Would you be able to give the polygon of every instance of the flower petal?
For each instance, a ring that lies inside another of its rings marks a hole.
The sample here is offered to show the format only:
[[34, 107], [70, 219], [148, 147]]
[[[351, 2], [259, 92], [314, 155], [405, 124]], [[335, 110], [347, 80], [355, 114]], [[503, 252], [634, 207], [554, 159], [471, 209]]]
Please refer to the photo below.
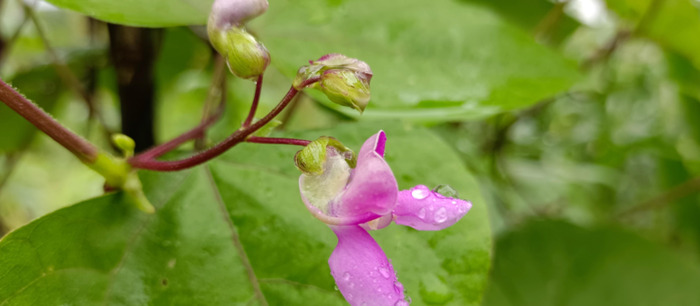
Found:
[[419, 230], [440, 230], [451, 226], [464, 216], [469, 211], [472, 206], [472, 202], [454, 198], [446, 197], [436, 192], [432, 191], [427, 187], [423, 185], [419, 185], [409, 190], [403, 190], [399, 192], [397, 203], [393, 213], [395, 222], [398, 224], [409, 226]]
[[363, 215], [367, 213], [371, 213], [378, 217], [391, 213], [394, 207], [398, 193], [398, 186], [391, 169], [382, 156], [384, 152], [384, 144], [386, 140], [385, 132], [381, 131], [368, 139], [364, 144], [358, 155], [357, 164], [344, 191], [330, 206], [330, 214], [339, 217], [347, 217]]
[[397, 279], [395, 271], [381, 248], [365, 230], [358, 226], [331, 226], [338, 238], [338, 244], [329, 259], [329, 266], [338, 288], [348, 302], [352, 305], [375, 305], [379, 306], [408, 305], [404, 300], [403, 286]]

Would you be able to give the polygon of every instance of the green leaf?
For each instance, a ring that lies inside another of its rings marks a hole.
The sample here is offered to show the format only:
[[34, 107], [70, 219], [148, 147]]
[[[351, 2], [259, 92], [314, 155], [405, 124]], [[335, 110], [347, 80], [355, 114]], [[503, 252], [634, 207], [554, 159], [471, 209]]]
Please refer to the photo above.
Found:
[[559, 221], [537, 221], [528, 224], [498, 239], [491, 283], [484, 299], [484, 305], [491, 306], [499, 305], [538, 306], [559, 305], [699, 305], [700, 295], [696, 289], [700, 279], [700, 270], [696, 264], [687, 262], [676, 254], [630, 233], [614, 228], [585, 229]]
[[640, 33], [654, 40], [666, 48], [673, 50], [690, 59], [695, 67], [700, 69], [700, 40], [697, 35], [700, 31], [700, 12], [697, 6], [693, 4], [691, 0], [606, 0], [608, 7], [614, 11], [622, 18], [630, 22], [635, 23]]
[[[334, 288], [327, 261], [336, 243], [335, 237], [325, 225], [311, 216], [299, 198], [298, 183], [299, 171], [294, 168], [293, 156], [298, 147], [251, 144], [243, 144], [208, 165], [177, 173], [142, 172], [144, 188], [150, 200], [158, 208], [155, 215], [147, 215], [131, 207], [119, 193], [92, 199], [45, 216], [11, 233], [0, 241], [0, 304], [156, 304], [223, 305], [256, 303], [257, 287], [270, 305], [308, 305], [309, 301], [319, 305], [345, 305], [342, 297]], [[449, 184], [474, 203], [472, 211], [455, 226], [439, 232], [421, 232], [395, 225], [373, 233], [391, 259], [415, 305], [424, 305], [430, 300], [443, 299], [457, 305], [479, 305], [489, 267], [491, 241], [486, 207], [475, 180], [448, 146], [428, 131], [395, 124], [384, 124], [388, 138], [386, 159], [392, 167], [402, 190], [421, 182], [428, 185]], [[310, 138], [332, 134], [352, 148], [358, 148], [364, 140], [380, 128], [376, 124], [343, 125], [333, 130], [307, 132], [288, 136]]]
[[[362, 117], [375, 119], [402, 118], [421, 121], [434, 120], [438, 121], [479, 118], [501, 112], [525, 107], [568, 89], [579, 77], [572, 63], [553, 51], [536, 43], [530, 35], [505, 21], [496, 13], [478, 4], [444, 0], [428, 2], [418, 0], [396, 1], [296, 1], [280, 0], [271, 2], [269, 11], [251, 24], [271, 52], [273, 63], [291, 78], [300, 66], [325, 54], [337, 52], [365, 61], [371, 66], [374, 73], [371, 86], [371, 102]], [[307, 91], [327, 106], [352, 117], [359, 117], [354, 112], [334, 105], [317, 90]]]
[[137, 0], [122, 0], [118, 1], [104, 0], [49, 0], [47, 1], [59, 7], [76, 11], [100, 20], [113, 23], [135, 26], [148, 27], [161, 27], [178, 26], [194, 24], [205, 24], [209, 14], [213, 0], [151, 0], [147, 1]]

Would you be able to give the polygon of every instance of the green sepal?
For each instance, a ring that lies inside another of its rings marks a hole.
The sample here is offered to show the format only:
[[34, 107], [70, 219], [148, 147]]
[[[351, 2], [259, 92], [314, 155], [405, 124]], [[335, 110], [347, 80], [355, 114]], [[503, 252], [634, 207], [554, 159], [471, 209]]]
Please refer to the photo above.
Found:
[[234, 26], [224, 30], [218, 29], [211, 27], [207, 30], [212, 45], [221, 55], [225, 57], [230, 71], [235, 75], [241, 78], [248, 79], [254, 79], [263, 74], [270, 62], [270, 58], [268, 50], [250, 34], [245, 29]]
[[370, 92], [369, 83], [361, 81], [354, 72], [343, 70], [329, 70], [324, 73], [319, 83], [317, 83], [319, 89], [333, 102], [342, 106], [351, 107], [362, 113], [369, 102], [370, 98]]
[[301, 171], [308, 175], [318, 175], [323, 174], [324, 168], [324, 164], [326, 160], [327, 148], [330, 147], [343, 157], [350, 167], [355, 168], [357, 159], [355, 152], [345, 146], [335, 138], [326, 136], [322, 136], [313, 141], [304, 148], [296, 153], [294, 158], [296, 167]]
[[133, 139], [128, 136], [123, 134], [117, 133], [112, 136], [112, 142], [122, 151], [123, 155], [127, 158], [133, 156], [135, 147], [135, 143]]

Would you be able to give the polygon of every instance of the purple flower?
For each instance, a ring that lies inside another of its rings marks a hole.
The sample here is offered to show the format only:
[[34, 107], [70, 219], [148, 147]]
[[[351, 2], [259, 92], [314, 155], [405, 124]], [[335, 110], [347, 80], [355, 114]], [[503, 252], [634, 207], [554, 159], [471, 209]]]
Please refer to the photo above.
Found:
[[358, 154], [356, 168], [351, 168], [346, 161], [347, 154], [339, 153], [334, 147], [328, 147], [322, 173], [318, 174], [302, 174], [299, 181], [302, 199], [312, 214], [319, 219], [329, 225], [338, 238], [338, 244], [329, 259], [330, 270], [341, 293], [351, 305], [409, 305], [405, 299], [403, 286], [398, 280], [393, 267], [381, 248], [367, 231], [387, 227], [392, 220], [398, 224], [410, 226], [418, 230], [440, 230], [452, 225], [467, 213], [471, 207], [471, 202], [445, 196], [423, 185], [419, 185], [408, 190], [399, 191], [396, 180], [389, 166], [384, 159], [386, 136], [384, 132], [380, 131], [365, 142]]

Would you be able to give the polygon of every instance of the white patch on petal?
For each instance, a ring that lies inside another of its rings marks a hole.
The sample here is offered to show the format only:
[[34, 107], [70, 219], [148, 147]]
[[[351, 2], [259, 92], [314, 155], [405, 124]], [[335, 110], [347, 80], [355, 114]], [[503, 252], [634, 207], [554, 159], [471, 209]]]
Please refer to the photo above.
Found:
[[332, 200], [342, 192], [348, 182], [351, 173], [351, 169], [343, 157], [335, 152], [329, 153], [326, 158], [322, 175], [310, 175], [302, 174], [302, 178], [301, 191], [310, 204], [318, 208], [324, 213], [328, 213], [328, 207]]

